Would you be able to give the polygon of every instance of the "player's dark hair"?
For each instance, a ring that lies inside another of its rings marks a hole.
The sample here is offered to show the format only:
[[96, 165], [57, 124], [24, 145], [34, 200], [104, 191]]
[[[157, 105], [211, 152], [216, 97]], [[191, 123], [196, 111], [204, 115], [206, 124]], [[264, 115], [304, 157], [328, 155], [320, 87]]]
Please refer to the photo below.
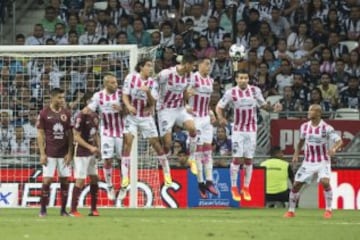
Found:
[[194, 63], [196, 60], [196, 56], [194, 54], [190, 53], [187, 53], [183, 55], [182, 60], [182, 64], [190, 63]]
[[86, 91], [80, 101], [80, 107], [81, 109], [85, 107], [86, 105], [87, 107], [87, 102], [91, 99], [94, 93], [91, 91], [87, 91], [87, 93]]
[[270, 153], [271, 157], [277, 156], [281, 151], [281, 150], [280, 146], [275, 146], [271, 148]]
[[204, 56], [200, 58], [199, 57], [198, 62], [199, 64], [205, 61], [206, 60], [210, 60], [211, 62], [212, 59], [210, 57]]
[[153, 61], [149, 58], [145, 57], [145, 58], [140, 59], [137, 64], [136, 63], [135, 70], [136, 72], [140, 72], [142, 67], [144, 67], [147, 62], [151, 62]]
[[57, 96], [58, 94], [62, 94], [66, 92], [62, 89], [59, 88], [55, 88], [50, 91], [50, 96], [53, 97]]
[[235, 77], [238, 77], [239, 74], [248, 74], [249, 76], [248, 70], [244, 69], [239, 69], [239, 70], [235, 72]]

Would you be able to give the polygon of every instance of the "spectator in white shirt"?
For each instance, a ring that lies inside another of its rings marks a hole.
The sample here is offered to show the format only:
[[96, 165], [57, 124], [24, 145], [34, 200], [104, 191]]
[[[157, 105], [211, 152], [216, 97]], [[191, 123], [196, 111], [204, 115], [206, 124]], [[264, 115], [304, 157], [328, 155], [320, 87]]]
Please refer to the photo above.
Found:
[[35, 24], [34, 27], [33, 31], [33, 35], [26, 38], [25, 45], [45, 45], [46, 37], [44, 33], [44, 29], [42, 25], [40, 24]]

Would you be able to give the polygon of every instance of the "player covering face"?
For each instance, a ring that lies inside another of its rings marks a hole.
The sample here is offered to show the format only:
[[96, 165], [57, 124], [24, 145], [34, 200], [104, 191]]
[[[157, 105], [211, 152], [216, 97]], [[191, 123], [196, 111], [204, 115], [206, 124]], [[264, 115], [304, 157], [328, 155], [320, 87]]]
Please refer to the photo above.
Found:
[[160, 143], [154, 117], [153, 115], [156, 101], [158, 98], [158, 84], [150, 77], [153, 70], [153, 62], [149, 59], [141, 59], [136, 67], [136, 72], [129, 74], [125, 79], [123, 87], [123, 102], [129, 113], [125, 118], [124, 141], [121, 169], [122, 177], [121, 191], [119, 197], [124, 197], [124, 192], [129, 184], [129, 180], [128, 171], [130, 163], [130, 153], [135, 134], [137, 134], [137, 130], [140, 130], [144, 138], [149, 139], [149, 142], [155, 151], [164, 172], [164, 179], [165, 185], [169, 186], [172, 182], [168, 160]]
[[41, 111], [38, 118], [37, 125], [38, 133], [37, 138], [40, 154], [40, 163], [43, 168], [43, 182], [40, 202], [41, 206], [39, 217], [44, 217], [47, 215], [47, 211], [46, 207], [49, 201], [50, 187], [56, 169], [58, 173], [60, 182], [61, 200], [60, 216], [69, 216], [65, 209], [66, 205], [68, 193], [68, 178], [71, 174], [70, 166], [69, 165], [72, 159], [73, 151], [73, 138], [70, 121], [71, 117], [70, 111], [64, 108], [65, 104], [65, 94], [63, 90], [56, 88], [50, 91], [51, 98], [49, 106], [44, 107]]

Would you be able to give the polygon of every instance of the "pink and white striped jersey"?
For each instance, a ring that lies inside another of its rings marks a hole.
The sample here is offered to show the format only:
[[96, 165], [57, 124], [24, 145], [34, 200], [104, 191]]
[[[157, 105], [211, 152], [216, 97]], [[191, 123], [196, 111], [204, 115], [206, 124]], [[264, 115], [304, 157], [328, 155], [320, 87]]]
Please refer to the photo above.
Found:
[[151, 115], [151, 112], [147, 111], [144, 111], [145, 107], [147, 107], [148, 102], [148, 98], [146, 93], [144, 91], [140, 90], [140, 88], [143, 84], [147, 86], [151, 90], [151, 94], [156, 101], [158, 98], [158, 86], [156, 82], [151, 78], [149, 78], [145, 80], [141, 79], [141, 77], [139, 73], [130, 73], [132, 74], [128, 74], [124, 81], [122, 93], [130, 96], [131, 105], [135, 107], [137, 111], [136, 116], [143, 117]]
[[112, 137], [122, 137], [124, 124], [123, 125], [123, 120], [121, 114], [117, 111], [113, 109], [113, 105], [118, 105], [122, 106], [122, 93], [120, 89], [115, 92], [111, 94], [107, 94], [106, 90], [104, 89], [95, 93], [92, 98], [88, 106], [94, 113], [98, 108], [100, 119], [101, 119], [100, 124], [100, 133], [105, 136]]
[[160, 110], [170, 108], [175, 108], [184, 106], [183, 93], [188, 85], [188, 76], [181, 76], [177, 73], [176, 66], [175, 66], [161, 71], [158, 76], [159, 92], [159, 98], [157, 102], [157, 110]]
[[311, 121], [306, 122], [301, 125], [300, 130], [300, 139], [305, 140], [305, 145], [304, 149], [305, 161], [307, 162], [316, 163], [324, 161], [330, 162], [330, 157], [328, 154], [329, 144], [337, 141], [341, 139], [339, 135], [335, 131], [333, 127], [325, 122], [326, 121], [321, 120], [318, 126], [312, 126]]
[[233, 125], [233, 131], [248, 132], [257, 132], [257, 113], [256, 108], [265, 105], [266, 103], [260, 89], [256, 86], [248, 85], [248, 87], [243, 90], [237, 86], [227, 90], [222, 98], [218, 103], [219, 108], [225, 108], [229, 103], [234, 110]]
[[193, 115], [196, 117], [204, 117], [209, 115], [209, 106], [211, 95], [213, 91], [213, 80], [210, 76], [203, 78], [198, 71], [191, 76], [189, 86], [195, 91], [195, 95], [189, 98], [189, 107], [190, 105], [193, 111]]

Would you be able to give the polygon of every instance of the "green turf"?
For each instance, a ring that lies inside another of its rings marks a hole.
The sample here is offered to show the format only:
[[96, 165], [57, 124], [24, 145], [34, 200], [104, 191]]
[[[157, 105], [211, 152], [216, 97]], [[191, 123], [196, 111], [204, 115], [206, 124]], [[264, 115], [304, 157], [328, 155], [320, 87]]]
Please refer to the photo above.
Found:
[[[360, 240], [360, 211], [335, 211], [332, 219], [326, 220], [322, 218], [323, 210], [316, 210], [298, 209], [295, 219], [286, 219], [282, 217], [285, 209], [219, 209], [215, 210], [203, 209], [100, 209], [101, 217], [89, 217], [85, 216], [81, 218], [59, 217], [59, 209], [49, 209], [49, 215], [45, 218], [37, 217], [38, 209], [0, 209], [0, 239], [5, 240], [31, 239], [38, 240], [94, 240], [106, 240], [115, 239], [120, 240], [124, 239], [129, 240], [145, 239], [158, 240], [186, 240], [217, 239], [221, 240], [272, 239], [276, 240], [289, 239], [316, 240], [314, 239], [327, 240], [331, 239], [338, 240]], [[83, 214], [87, 214], [87, 209], [79, 209]]]

